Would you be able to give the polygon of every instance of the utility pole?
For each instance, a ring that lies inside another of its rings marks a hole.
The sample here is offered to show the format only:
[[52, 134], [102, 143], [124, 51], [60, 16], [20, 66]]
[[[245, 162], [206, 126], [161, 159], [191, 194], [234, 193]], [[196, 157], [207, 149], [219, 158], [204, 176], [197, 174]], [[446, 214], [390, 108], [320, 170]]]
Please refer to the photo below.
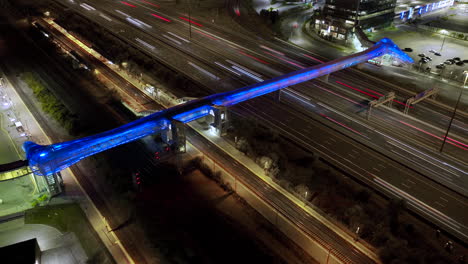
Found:
[[189, 26], [189, 37], [191, 40], [191, 23], [192, 25], [191, 20], [191, 9], [190, 0], [186, 0], [188, 1], [188, 8], [189, 22], [188, 20]]
[[441, 146], [440, 151], [442, 153], [444, 145], [445, 145], [449, 131], [451, 127], [451, 125], [456, 114], [457, 109], [463, 93], [463, 90], [466, 84], [468, 77], [468, 71], [464, 71], [465, 77], [464, 83], [463, 86], [461, 86], [459, 95], [450, 121], [445, 135], [444, 138], [443, 142]]
[[356, 12], [356, 21], [354, 26], [357, 27], [359, 23], [359, 17], [360, 1], [362, 0], [355, 0], [357, 1]]

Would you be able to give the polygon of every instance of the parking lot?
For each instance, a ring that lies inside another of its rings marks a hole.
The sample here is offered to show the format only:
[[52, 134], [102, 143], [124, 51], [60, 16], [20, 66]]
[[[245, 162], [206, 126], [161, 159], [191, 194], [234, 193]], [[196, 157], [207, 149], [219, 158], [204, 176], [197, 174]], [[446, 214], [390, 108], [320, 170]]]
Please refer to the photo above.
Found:
[[[440, 72], [441, 70], [436, 68], [437, 65], [443, 63], [448, 59], [458, 57], [462, 60], [468, 60], [468, 41], [453, 38], [405, 25], [397, 25], [398, 30], [383, 30], [375, 32], [372, 37], [372, 40], [378, 40], [384, 37], [391, 38], [400, 48], [411, 48], [413, 52], [407, 52], [408, 55], [414, 59], [419, 68], [420, 54], [424, 54], [433, 60], [422, 64], [420, 69], [424, 69], [431, 66], [431, 72]], [[452, 77], [461, 80], [463, 71], [468, 70], [468, 63], [465, 63], [461, 66], [454, 64], [449, 65], [445, 64], [445, 68], [443, 73], [445, 77]], [[431, 50], [440, 53], [441, 56], [436, 56]]]

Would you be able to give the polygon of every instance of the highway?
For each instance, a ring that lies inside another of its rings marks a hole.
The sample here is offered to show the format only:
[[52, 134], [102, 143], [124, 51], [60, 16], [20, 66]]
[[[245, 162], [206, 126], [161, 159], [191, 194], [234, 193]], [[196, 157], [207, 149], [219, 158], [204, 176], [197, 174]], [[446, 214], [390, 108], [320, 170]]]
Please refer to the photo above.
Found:
[[331, 230], [314, 217], [304, 212], [302, 208], [294, 203], [292, 203], [282, 194], [259, 178], [255, 174], [238, 162], [233, 160], [231, 156], [219, 148], [211, 142], [187, 126], [187, 139], [197, 148], [214, 160], [221, 166], [228, 171], [239, 177], [236, 179], [241, 181], [271, 206], [280, 212], [291, 221], [297, 224], [300, 229], [315, 239], [326, 248], [332, 250], [335, 255], [346, 263], [373, 263], [375, 262], [359, 251], [355, 250], [353, 245], [346, 241], [333, 230]]
[[[196, 34], [191, 39], [191, 44], [185, 43], [182, 40], [175, 44], [166, 38], [159, 35], [162, 35], [167, 37], [169, 33], [177, 37], [184, 36], [184, 32], [180, 32], [177, 31], [178, 27], [174, 28], [166, 34], [159, 32], [151, 32], [156, 31], [155, 27], [151, 26], [152, 22], [141, 18], [139, 21], [145, 24], [142, 30], [150, 32], [152, 37], [157, 38], [153, 41], [164, 43], [171, 45], [176, 49], [183, 51], [183, 53], [177, 53], [183, 55], [181, 60], [184, 61], [188, 53], [199, 59], [202, 57], [202, 65], [197, 65], [197, 70], [203, 71], [209, 78], [217, 75], [212, 73], [214, 70], [210, 64], [210, 60], [214, 62], [218, 67], [219, 75], [223, 74], [222, 70], [226, 71], [225, 73], [233, 75], [233, 79], [237, 77], [237, 80], [226, 80], [225, 78], [219, 77], [217, 84], [213, 85], [211, 84], [211, 80], [205, 82], [204, 85], [210, 87], [214, 87], [214, 92], [224, 91], [230, 87], [240, 87], [239, 83], [243, 84], [247, 84], [280, 75], [284, 72], [290, 71], [294, 69], [285, 69], [284, 65], [276, 63], [275, 61], [270, 61], [271, 58], [267, 58], [257, 59], [263, 55], [259, 54], [254, 56], [250, 55], [243, 51], [239, 50], [239, 46], [235, 46], [235, 43], [229, 41], [227, 44], [235, 50], [235, 52], [225, 52], [226, 49], [225, 44], [220, 47], [216, 47], [216, 45], [220, 45], [222, 41], [218, 39], [212, 41], [213, 36], [203, 33], [203, 34], [211, 37], [204, 41], [210, 41], [210, 45], [203, 45], [203, 43], [198, 43], [196, 47], [191, 45], [198, 42]], [[432, 150], [437, 149], [440, 145], [444, 130], [439, 127], [438, 136], [431, 133], [421, 133], [410, 126], [403, 126], [401, 130], [408, 131], [407, 136], [413, 135], [412, 141], [417, 143], [424, 138], [430, 142], [429, 146]], [[453, 158], [460, 159], [464, 162], [467, 160], [466, 155], [460, 155], [460, 148], [464, 152], [466, 148], [464, 145], [456, 146], [460, 144], [454, 141], [448, 140], [447, 147], [444, 149], [446, 153], [454, 153], [449, 157]], [[451, 135], [455, 140], [460, 141], [460, 138], [456, 138], [453, 134], [460, 133], [465, 134], [467, 129], [466, 122], [454, 120], [456, 121], [452, 124]], [[115, 9], [115, 12], [120, 16], [136, 16], [131, 12], [136, 12], [137, 8], [122, 4], [120, 9]], [[191, 66], [195, 65], [189, 60], [187, 60], [188, 64], [181, 68], [178, 66], [184, 63], [179, 63], [173, 66], [174, 68], [180, 68], [185, 74], [190, 76], [197, 81], [199, 71], [196, 71], [194, 76], [194, 69], [185, 69], [187, 65]], [[427, 113], [426, 116], [439, 121], [447, 123], [448, 121], [448, 117], [442, 118], [434, 118], [434, 115], [429, 111], [419, 111], [416, 113]], [[247, 65], [244, 63], [250, 63], [247, 72], [245, 70], [236, 73], [233, 69], [229, 68], [229, 66], [236, 67], [235, 69], [239, 70], [240, 64]], [[276, 57], [279, 57], [271, 53], [281, 53], [263, 45], [257, 45], [257, 49], [259, 47], [263, 49], [263, 51], [267, 50], [267, 53]], [[294, 59], [279, 58], [282, 60], [296, 65], [300, 65], [300, 62], [294, 64]], [[258, 69], [254, 67], [262, 67], [258, 70], [262, 70], [262, 75], [250, 70], [253, 68]], [[128, 29], [120, 29], [114, 31], [118, 33], [129, 31]], [[221, 61], [224, 59], [219, 57], [225, 56], [229, 58], [222, 65]], [[276, 67], [280, 67], [280, 71], [276, 70], [270, 70], [273, 65]], [[104, 15], [108, 20], [115, 15], [113, 14]], [[119, 22], [114, 19], [111, 24], [118, 24]], [[167, 56], [176, 57], [178, 56], [176, 54], [172, 55], [166, 54]], [[208, 51], [203, 49], [205, 46], [209, 47]], [[168, 26], [162, 23], [161, 27]], [[178, 32], [180, 35], [176, 35], [173, 32]], [[270, 66], [265, 65], [265, 63], [272, 65], [270, 68]], [[402, 99], [400, 99], [399, 104], [402, 104]], [[87, 14], [92, 18], [93, 18], [92, 14]], [[134, 6], [141, 5], [141, 3], [138, 3]], [[177, 61], [177, 59], [174, 59], [170, 62]], [[231, 64], [236, 63], [239, 67]], [[375, 92], [379, 95], [384, 93]], [[118, 27], [125, 27], [123, 24]], [[201, 32], [194, 29], [194, 32]], [[250, 51], [250, 47], [245, 49]], [[247, 58], [251, 62], [245, 61]], [[208, 65], [203, 68], [203, 64]], [[373, 99], [377, 96], [373, 95], [375, 97], [369, 97]], [[302, 63], [302, 65], [307, 65], [306, 63]], [[427, 146], [426, 144], [422, 144], [422, 146]], [[196, 50], [196, 51], [189, 52], [191, 50]], [[105, 10], [112, 9], [110, 7]], [[401, 125], [401, 123], [397, 123], [397, 125]], [[120, 11], [125, 9], [125, 12]], [[180, 38], [189, 41], [182, 37]], [[150, 19], [154, 20], [152, 16]], [[98, 19], [103, 17], [99, 16]], [[243, 44], [248, 42], [244, 41]], [[251, 58], [255, 58], [255, 61]], [[237, 62], [233, 62], [234, 59]], [[226, 63], [232, 63], [227, 65]], [[411, 111], [416, 111], [412, 109]], [[347, 74], [343, 76], [349, 75]], [[462, 144], [466, 144], [462, 142]]]
[[[206, 139], [190, 130], [188, 130], [188, 139], [198, 148], [210, 155], [219, 162], [223, 166], [240, 177], [239, 180], [243, 181], [252, 188], [252, 190], [262, 197], [267, 197], [271, 198], [270, 205], [284, 213], [291, 221], [298, 223], [304, 232], [306, 232], [319, 241], [334, 254], [339, 256], [344, 261], [350, 263], [375, 263], [365, 255], [354, 249], [354, 245], [347, 242], [337, 234], [329, 229], [312, 216], [304, 214], [303, 210], [297, 205], [290, 203], [288, 199], [257, 177], [250, 171], [240, 164], [235, 161], [227, 154], [219, 149]], [[107, 219], [111, 226], [117, 226], [121, 217], [115, 214], [115, 210], [111, 209], [108, 199], [103, 198], [99, 193], [101, 187], [96, 187], [97, 183], [93, 183], [87, 175], [86, 165], [79, 165], [71, 168], [96, 205]], [[124, 244], [137, 263], [146, 263], [147, 259], [142, 248], [140, 243], [135, 241], [134, 230], [126, 228], [115, 232], [127, 242]], [[154, 160], [151, 152], [143, 155], [145, 157], [142, 162], [141, 169], [152, 175], [156, 174]], [[32, 108], [32, 110], [53, 140], [58, 140], [51, 128], [47, 125], [47, 121], [43, 120], [36, 109]], [[140, 152], [139, 148], [145, 149], [140, 142], [135, 146], [125, 145], [126, 151], [131, 152], [133, 148]], [[76, 49], [71, 43], [68, 43], [66, 38], [60, 38], [60, 44]], [[109, 77], [115, 82], [122, 78], [113, 73]], [[127, 96], [133, 96], [133, 92], [142, 93], [134, 89], [129, 88]], [[122, 79], [123, 87], [133, 87], [128, 83]], [[21, 68], [20, 66], [9, 64], [8, 69], [15, 68]], [[102, 74], [107, 74], [108, 71], [101, 69]], [[42, 62], [49, 63], [51, 62], [43, 58]], [[94, 61], [99, 68], [100, 61]], [[9, 75], [15, 75], [12, 71]], [[29, 100], [27, 103], [33, 105]], [[136, 98], [143, 98], [140, 95]], [[11, 57], [7, 61], [12, 61]], [[10, 55], [14, 56], [14, 52]], [[23, 96], [30, 100], [27, 96]]]
[[[152, 55], [185, 73], [206, 86], [210, 86], [216, 92], [228, 90], [277, 75], [290, 71], [295, 67], [305, 67], [319, 62], [317, 58], [309, 53], [300, 52], [296, 49], [276, 43], [274, 45], [266, 41], [247, 39], [247, 36], [241, 36], [227, 37], [218, 32], [214, 33], [207, 32], [207, 26], [197, 28], [195, 24], [192, 29], [192, 37], [189, 44], [183, 40], [168, 33], [169, 32], [187, 40], [187, 29], [186, 22], [180, 22], [179, 14], [174, 14], [174, 10], [163, 10], [152, 6], [143, 8], [141, 3], [136, 1], [129, 1], [134, 7], [117, 2], [102, 1], [89, 4], [102, 11], [112, 22], [95, 14], [95, 10], [87, 10], [72, 4], [70, 5], [84, 15], [96, 20], [105, 27], [117, 27], [111, 31], [125, 33], [125, 38], [144, 49], [154, 51], [145, 44], [151, 43], [158, 51]], [[466, 230], [466, 218], [455, 217], [458, 211], [466, 206], [465, 196], [460, 199], [450, 199], [447, 203], [454, 204], [457, 210], [446, 206], [437, 209], [442, 213], [450, 216]], [[412, 140], [435, 145], [438, 139], [431, 136], [420, 131], [413, 131], [405, 137], [413, 135]], [[151, 26], [122, 24], [114, 19], [126, 20], [126, 16], [119, 13], [115, 14], [114, 10], [119, 10], [134, 17]], [[376, 86], [383, 87], [388, 86], [374, 80], [370, 81], [358, 73], [351, 85], [362, 86], [372, 83]], [[455, 131], [464, 132], [466, 123], [460, 116], [455, 123]], [[262, 110], [270, 112], [282, 107], [280, 103], [270, 103]], [[304, 126], [298, 127], [291, 125], [284, 134], [289, 137], [291, 133], [296, 133]], [[434, 196], [443, 195], [447, 190], [449, 194], [458, 195], [440, 186], [438, 192], [431, 192]], [[148, 10], [161, 17], [179, 22], [171, 23], [147, 14]], [[406, 177], [396, 177], [394, 187], [405, 183]], [[402, 175], [402, 170], [410, 174], [413, 170], [401, 166], [400, 171], [397, 175]], [[411, 194], [418, 198], [422, 197], [419, 191], [411, 190]], [[268, 123], [273, 114], [269, 114], [261, 119]], [[391, 174], [385, 171], [375, 172], [378, 176]], [[341, 116], [337, 121], [341, 123], [350, 122]], [[379, 189], [390, 190], [389, 186], [380, 184]], [[437, 204], [426, 199], [431, 207], [437, 208]], [[434, 116], [434, 113], [427, 113], [428, 120], [432, 120], [429, 116]], [[433, 183], [423, 177], [419, 176], [424, 182]], [[314, 137], [310, 137], [319, 145], [320, 141]], [[422, 210], [424, 215], [429, 214], [430, 210]], [[437, 170], [446, 165], [440, 162]], [[131, 31], [131, 28], [140, 28], [140, 31]], [[198, 60], [193, 63], [189, 56], [193, 57]], [[297, 113], [289, 108], [288, 114]], [[270, 56], [283, 63], [274, 62]], [[447, 110], [437, 109], [437, 114]], [[466, 174], [466, 169], [461, 168], [461, 173]], [[151, 30], [155, 30], [149, 35], [144, 33]], [[242, 45], [236, 44], [236, 40], [241, 41]], [[435, 109], [433, 104], [428, 104], [430, 108]], [[186, 59], [190, 63], [180, 63]], [[248, 69], [243, 69], [244, 65], [248, 65]], [[461, 155], [460, 158], [464, 158], [468, 155]], [[227, 42], [220, 40], [228, 38]], [[446, 144], [449, 148], [454, 145]], [[434, 211], [431, 215], [438, 215]], [[407, 126], [406, 130], [413, 129]], [[164, 32], [158, 31], [160, 27]], [[334, 80], [334, 75], [329, 79]], [[348, 75], [348, 71], [342, 73]], [[356, 177], [364, 177], [362, 174]], [[439, 223], [445, 222], [439, 219]], [[143, 42], [135, 39], [145, 40]], [[343, 84], [345, 80], [340, 79]], [[331, 121], [328, 125], [335, 123]], [[154, 18], [151, 22], [149, 18]], [[441, 119], [432, 117], [437, 120]], [[390, 88], [386, 91], [394, 89]], [[420, 115], [424, 114], [416, 112]], [[363, 146], [359, 146], [361, 150]]]

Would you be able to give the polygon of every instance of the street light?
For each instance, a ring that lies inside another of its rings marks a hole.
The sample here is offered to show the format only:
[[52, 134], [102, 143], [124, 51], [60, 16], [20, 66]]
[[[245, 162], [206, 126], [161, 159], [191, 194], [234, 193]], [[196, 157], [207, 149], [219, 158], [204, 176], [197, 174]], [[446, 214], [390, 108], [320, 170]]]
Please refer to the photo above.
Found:
[[457, 109], [463, 93], [463, 88], [464, 90], [468, 77], [468, 71], [464, 71], [463, 73], [465, 76], [465, 78], [463, 86], [461, 86], [459, 95], [450, 121], [442, 144], [440, 150], [441, 153], [442, 151], [444, 146], [446, 142], [447, 137], [452, 123], [455, 116], [456, 112]]
[[446, 30], [441, 30], [440, 33], [444, 35], [444, 37], [439, 53], [441, 53], [445, 42], [446, 37], [449, 32]]

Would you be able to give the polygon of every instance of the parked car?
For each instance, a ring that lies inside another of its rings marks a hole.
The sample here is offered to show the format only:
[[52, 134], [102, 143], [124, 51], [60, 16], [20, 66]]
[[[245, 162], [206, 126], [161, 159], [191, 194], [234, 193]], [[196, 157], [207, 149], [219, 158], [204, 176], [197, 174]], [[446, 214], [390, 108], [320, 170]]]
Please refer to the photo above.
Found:
[[428, 51], [431, 53], [436, 53], [436, 51], [432, 49]]
[[456, 62], [456, 65], [459, 66], [463, 66], [464, 64], [464, 62], [463, 61], [460, 61]]
[[425, 57], [427, 56], [423, 53], [417, 55], [420, 57]]
[[445, 67], [445, 65], [441, 64], [435, 66], [437, 67], [435, 68], [440, 69], [444, 69]]
[[435, 52], [434, 55], [438, 56], [442, 56], [441, 55], [439, 52]]
[[425, 57], [426, 60], [431, 61], [432, 61], [432, 58], [430, 57]]
[[453, 62], [448, 60], [444, 62], [444, 64], [451, 65], [453, 64]]
[[468, 63], [468, 60], [464, 60], [461, 62]]
[[451, 60], [460, 61], [462, 60], [458, 57], [455, 57]]
[[425, 70], [429, 72], [431, 69], [431, 67], [426, 67]]
[[407, 52], [411, 52], [414, 50], [411, 48], [404, 48], [403, 51]]

